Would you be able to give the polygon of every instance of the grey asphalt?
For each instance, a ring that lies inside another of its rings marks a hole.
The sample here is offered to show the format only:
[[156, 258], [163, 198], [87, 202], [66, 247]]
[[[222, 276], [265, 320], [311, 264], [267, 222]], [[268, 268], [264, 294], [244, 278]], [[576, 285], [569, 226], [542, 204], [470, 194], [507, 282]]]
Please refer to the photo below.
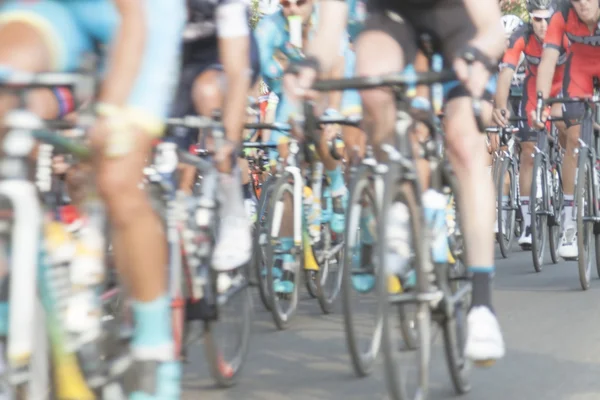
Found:
[[[506, 261], [497, 256], [497, 272], [495, 280], [494, 303], [502, 326], [507, 348], [507, 356], [490, 369], [475, 369], [471, 374], [472, 390], [465, 396], [455, 396], [447, 371], [439, 338], [433, 349], [430, 399], [505, 400], [600, 400], [600, 283], [594, 270], [591, 288], [584, 293], [580, 288], [576, 262], [547, 264], [541, 273], [534, 273], [530, 253], [515, 250]], [[184, 400], [237, 400], [388, 399], [384, 380], [381, 359], [370, 377], [359, 379], [353, 374], [346, 346], [340, 306], [333, 314], [323, 316], [316, 301], [304, 294], [298, 312], [288, 331], [277, 331], [270, 314], [265, 311], [256, 295], [254, 305], [254, 323], [249, 355], [240, 381], [237, 386], [225, 390], [216, 388], [207, 369], [201, 344], [192, 349], [184, 378]]]

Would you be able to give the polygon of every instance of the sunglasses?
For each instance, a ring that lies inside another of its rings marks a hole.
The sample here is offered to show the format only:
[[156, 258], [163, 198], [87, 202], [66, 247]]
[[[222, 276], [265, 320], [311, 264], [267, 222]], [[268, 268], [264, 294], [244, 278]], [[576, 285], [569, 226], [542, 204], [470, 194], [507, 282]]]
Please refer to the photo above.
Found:
[[549, 23], [551, 18], [550, 17], [546, 18], [531, 16], [533, 17], [531, 17], [534, 22], [538, 22], [547, 21], [545, 22]]
[[298, 0], [294, 1], [286, 0], [280, 0], [280, 5], [285, 8], [287, 8], [294, 4], [299, 7], [300, 7], [307, 3], [309, 1], [307, 0]]

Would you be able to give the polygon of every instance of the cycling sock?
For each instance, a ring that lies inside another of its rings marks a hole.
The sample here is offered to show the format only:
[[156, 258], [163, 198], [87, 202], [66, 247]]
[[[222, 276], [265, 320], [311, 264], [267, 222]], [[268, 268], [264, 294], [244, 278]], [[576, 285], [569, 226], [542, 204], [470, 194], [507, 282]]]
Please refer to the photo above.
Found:
[[370, 209], [365, 211], [360, 220], [361, 237], [361, 241], [363, 244], [372, 245], [375, 241], [376, 232], [375, 221], [374, 217]]
[[502, 210], [502, 217], [503, 221], [506, 221], [507, 215], [508, 210], [505, 209], [508, 204], [509, 204], [510, 200], [509, 196], [505, 195], [503, 195], [502, 198], [502, 202], [501, 206]]
[[531, 224], [531, 216], [529, 208], [529, 196], [520, 196], [521, 210], [522, 215], [524, 224], [524, 227], [529, 227]]
[[9, 302], [4, 301], [0, 302], [0, 334], [1, 336], [5, 336], [8, 332], [8, 316], [9, 310], [8, 303]]
[[288, 270], [293, 267], [293, 264], [295, 260], [294, 256], [289, 252], [294, 246], [294, 241], [293, 237], [281, 237], [280, 240], [280, 244], [279, 249], [284, 252], [281, 257], [283, 262], [283, 269]]
[[332, 170], [328, 170], [325, 172], [330, 181], [330, 185], [331, 193], [332, 197], [334, 197], [344, 194], [345, 190], [345, 183], [343, 177], [341, 166], [339, 166]]
[[575, 228], [576, 223], [573, 219], [574, 195], [570, 195], [564, 194], [564, 205], [562, 217], [563, 221], [563, 230], [565, 231], [569, 228]]
[[469, 271], [473, 272], [473, 276], [472, 280], [473, 286], [471, 308], [478, 306], [484, 306], [493, 311], [491, 303], [491, 275], [493, 271], [493, 267], [469, 267]]
[[253, 195], [252, 184], [250, 183], [245, 183], [247, 184], [243, 184], [243, 193], [244, 199], [253, 199], [254, 196]]
[[132, 343], [132, 350], [135, 359], [142, 360], [171, 361], [174, 356], [174, 352], [171, 325], [171, 310], [169, 296], [163, 295], [149, 302], [133, 301], [133, 310], [135, 325]]

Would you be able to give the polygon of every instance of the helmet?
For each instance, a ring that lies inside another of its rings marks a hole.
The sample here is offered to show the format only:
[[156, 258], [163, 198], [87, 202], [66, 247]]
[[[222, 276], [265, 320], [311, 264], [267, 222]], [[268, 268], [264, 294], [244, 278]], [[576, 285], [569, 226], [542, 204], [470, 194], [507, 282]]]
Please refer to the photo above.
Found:
[[502, 16], [502, 22], [506, 36], [507, 38], [511, 36], [514, 31], [520, 26], [523, 24], [522, 20], [518, 17], [514, 15], [506, 15]]
[[528, 0], [527, 3], [527, 9], [530, 13], [534, 11], [535, 10], [548, 10], [552, 12], [554, 8], [554, 1], [552, 0]]

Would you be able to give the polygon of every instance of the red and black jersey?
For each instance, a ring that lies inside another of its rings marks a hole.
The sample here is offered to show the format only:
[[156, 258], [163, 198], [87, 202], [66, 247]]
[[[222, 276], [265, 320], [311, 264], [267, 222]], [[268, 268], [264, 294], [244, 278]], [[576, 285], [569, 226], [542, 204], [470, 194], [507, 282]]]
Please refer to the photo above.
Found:
[[[520, 27], [511, 35], [508, 48], [505, 53], [502, 61], [501, 68], [509, 68], [516, 69], [522, 53], [524, 54], [527, 66], [527, 74], [537, 75], [537, 69], [541, 59], [544, 43], [541, 42], [533, 32], [533, 28], [529, 25], [525, 25]], [[569, 42], [565, 34], [556, 48], [561, 52], [557, 63], [558, 67], [556, 73], [562, 75], [563, 69], [568, 57]]]
[[571, 5], [567, 3], [562, 6], [558, 11], [554, 13], [550, 21], [544, 42], [544, 47], [553, 48], [558, 48], [562, 46], [564, 35], [568, 38], [570, 45], [569, 52], [575, 56], [583, 55], [587, 58], [600, 58], [600, 28], [597, 24], [593, 32], [591, 32], [587, 25], [579, 18], [575, 10]]

